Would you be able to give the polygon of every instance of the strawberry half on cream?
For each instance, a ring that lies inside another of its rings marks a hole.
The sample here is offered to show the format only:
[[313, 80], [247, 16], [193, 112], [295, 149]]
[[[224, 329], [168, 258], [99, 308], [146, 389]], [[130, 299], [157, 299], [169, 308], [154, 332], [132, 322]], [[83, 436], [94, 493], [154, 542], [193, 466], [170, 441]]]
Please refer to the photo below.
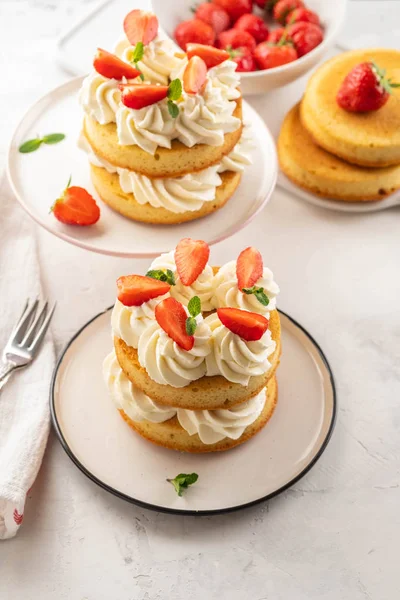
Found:
[[117, 281], [117, 299], [112, 312], [111, 321], [113, 335], [123, 340], [127, 345], [136, 349], [140, 338], [143, 333], [155, 318], [155, 308], [161, 301], [169, 296], [171, 286], [167, 279], [163, 282], [149, 277], [137, 275], [121, 276]]
[[210, 251], [209, 247], [203, 240], [193, 240], [190, 238], [184, 238], [178, 244], [175, 250], [168, 253], [162, 254], [154, 260], [151, 264], [149, 273], [170, 270], [174, 274], [175, 284], [171, 288], [170, 292], [171, 296], [186, 306], [193, 296], [198, 296], [201, 302], [202, 310], [205, 312], [212, 310], [215, 287], [214, 280], [214, 272], [212, 267], [208, 263]]
[[279, 292], [279, 288], [274, 279], [272, 271], [264, 266], [262, 257], [259, 251], [253, 247], [248, 247], [240, 253], [237, 260], [228, 262], [220, 268], [214, 279], [214, 308], [231, 307], [254, 312], [268, 317], [270, 311], [276, 309], [276, 297]]

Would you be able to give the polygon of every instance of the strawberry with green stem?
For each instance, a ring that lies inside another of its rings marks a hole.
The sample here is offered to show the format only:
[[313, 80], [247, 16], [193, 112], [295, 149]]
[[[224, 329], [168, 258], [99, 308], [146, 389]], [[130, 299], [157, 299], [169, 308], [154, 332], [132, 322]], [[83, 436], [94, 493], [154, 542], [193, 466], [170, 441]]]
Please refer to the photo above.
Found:
[[346, 77], [342, 83], [337, 95], [337, 102], [342, 109], [351, 112], [360, 113], [378, 110], [386, 104], [392, 94], [394, 89], [400, 88], [400, 83], [396, 83], [391, 79], [387, 77], [386, 70], [381, 68], [373, 61], [369, 61], [360, 64], [354, 67]]

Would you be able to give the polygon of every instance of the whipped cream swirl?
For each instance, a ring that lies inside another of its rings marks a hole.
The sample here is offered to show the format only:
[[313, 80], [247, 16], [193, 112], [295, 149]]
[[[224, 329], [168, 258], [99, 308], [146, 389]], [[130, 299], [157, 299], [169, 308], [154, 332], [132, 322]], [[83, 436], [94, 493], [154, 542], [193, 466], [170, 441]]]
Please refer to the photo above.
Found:
[[206, 365], [205, 360], [210, 351], [210, 329], [200, 315], [196, 319], [198, 324], [194, 336], [195, 340], [193, 348], [188, 352], [181, 348], [165, 332], [156, 321], [148, 326], [139, 338], [138, 353], [139, 362], [146, 370], [150, 378], [157, 383], [178, 388], [183, 387], [205, 375], [206, 371]]
[[215, 312], [206, 318], [205, 322], [211, 330], [211, 341], [212, 351], [206, 356], [207, 376], [221, 375], [227, 380], [244, 386], [248, 385], [250, 377], [265, 374], [271, 367], [268, 357], [275, 351], [276, 344], [271, 335], [271, 331], [267, 330], [259, 341], [247, 341], [232, 332], [222, 324]]
[[225, 438], [236, 440], [242, 435], [245, 429], [255, 421], [260, 415], [265, 405], [266, 399], [266, 391], [264, 388], [259, 394], [247, 401], [230, 409], [221, 409], [209, 411], [205, 410], [193, 410], [177, 409], [177, 417], [181, 426], [191, 435], [198, 434], [201, 441], [205, 444], [213, 444], [218, 442]]
[[180, 302], [185, 306], [194, 295], [200, 297], [202, 312], [211, 311], [213, 307], [213, 299], [215, 286], [214, 281], [214, 276], [212, 267], [207, 263], [203, 271], [193, 283], [189, 286], [183, 285], [178, 276], [174, 257], [174, 250], [168, 253], [162, 254], [151, 263], [150, 269], [160, 270], [165, 270], [169, 269], [174, 272], [175, 276], [176, 285], [171, 287], [170, 295]]
[[208, 70], [208, 76], [212, 86], [216, 90], [218, 90], [223, 98], [229, 101], [238, 99], [241, 94], [238, 88], [240, 81], [240, 73], [236, 72], [237, 66], [233, 60], [227, 60], [222, 63]]
[[274, 280], [272, 271], [264, 266], [262, 277], [257, 281], [255, 285], [263, 288], [270, 301], [267, 307], [263, 305], [257, 300], [254, 294], [248, 295], [239, 290], [237, 283], [236, 270], [236, 261], [230, 261], [221, 267], [215, 277], [215, 285], [214, 308], [231, 307], [258, 313], [268, 317], [270, 311], [276, 309], [276, 297], [279, 292], [279, 288]]
[[117, 299], [114, 306], [111, 317], [111, 323], [113, 335], [123, 340], [129, 346], [137, 349], [140, 338], [147, 329], [150, 324], [155, 321], [155, 308], [159, 302], [167, 298], [169, 294], [165, 294], [146, 302], [139, 306], [126, 306]]
[[236, 107], [236, 102], [228, 100], [226, 94], [221, 87], [215, 87], [212, 79], [208, 78], [204, 92], [196, 95], [183, 93], [183, 100], [180, 104], [180, 112], [179, 116], [176, 120], [176, 128], [178, 140], [188, 147], [192, 147], [197, 144], [205, 144], [213, 146], [221, 146], [224, 142], [224, 135], [237, 130], [241, 125], [241, 120], [233, 115]]
[[113, 351], [106, 358], [103, 363], [103, 376], [110, 394], [118, 409], [122, 409], [129, 418], [138, 422], [145, 420], [155, 423], [160, 423], [170, 419], [176, 415], [176, 409], [163, 406], [154, 402], [137, 387], [133, 385], [122, 370]]
[[167, 100], [164, 100], [157, 103], [138, 110], [128, 108], [121, 104], [116, 114], [117, 130], [118, 140], [121, 145], [136, 145], [150, 154], [154, 155], [158, 146], [170, 149], [172, 140], [176, 137], [176, 126], [175, 121], [168, 112]]
[[[144, 52], [142, 60], [138, 61], [137, 66], [144, 76], [145, 80], [153, 84], [168, 85], [171, 73], [176, 70], [180, 70], [182, 64], [186, 61], [186, 57], [182, 52], [177, 54], [176, 48], [171, 40], [157, 38], [144, 47]], [[126, 62], [131, 63], [134, 48], [124, 36], [117, 44], [115, 48], [115, 54]]]
[[103, 125], [116, 121], [115, 115], [119, 107], [121, 94], [118, 85], [120, 82], [114, 79], [108, 79], [94, 71], [84, 79], [79, 95], [79, 101], [83, 109], [87, 115], [99, 123]]

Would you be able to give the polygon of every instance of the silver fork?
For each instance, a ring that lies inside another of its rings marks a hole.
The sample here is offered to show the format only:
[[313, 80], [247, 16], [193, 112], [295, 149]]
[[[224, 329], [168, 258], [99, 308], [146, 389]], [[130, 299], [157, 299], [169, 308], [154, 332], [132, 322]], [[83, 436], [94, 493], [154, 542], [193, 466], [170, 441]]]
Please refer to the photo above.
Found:
[[0, 389], [5, 385], [11, 373], [15, 370], [20, 369], [30, 364], [35, 357], [45, 336], [54, 312], [55, 304], [49, 311], [47, 300], [39, 311], [39, 300], [37, 299], [32, 302], [28, 299], [26, 302], [24, 309], [10, 336], [2, 354], [3, 364], [0, 364]]

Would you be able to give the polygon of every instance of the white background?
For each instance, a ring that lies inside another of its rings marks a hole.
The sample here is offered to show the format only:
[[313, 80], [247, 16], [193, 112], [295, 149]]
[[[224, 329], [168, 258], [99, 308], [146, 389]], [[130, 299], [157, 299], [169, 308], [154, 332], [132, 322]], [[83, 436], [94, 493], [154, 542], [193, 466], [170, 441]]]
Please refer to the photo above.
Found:
[[[87, 480], [70, 461], [52, 434], [42, 469], [27, 504], [24, 523], [17, 537], [0, 545], [0, 600], [164, 600], [168, 599], [215, 600], [394, 600], [399, 597], [400, 473], [400, 310], [400, 260], [399, 209], [363, 216], [334, 213], [306, 205], [278, 190], [262, 215], [242, 233], [211, 250], [216, 265], [231, 258], [247, 245], [256, 243], [281, 286], [280, 306], [302, 323], [326, 351], [336, 378], [340, 406], [338, 424], [331, 443], [317, 466], [294, 488], [267, 504], [234, 514], [200, 519], [159, 514], [139, 509], [109, 495]], [[0, 0], [1, 87], [0, 92], [0, 158], [4, 160], [8, 139], [24, 111], [41, 95], [68, 78], [53, 60], [56, 37], [88, 3], [76, 0]], [[92, 255], [36, 229], [45, 293], [59, 302], [53, 328], [57, 352], [83, 323], [114, 300], [114, 280], [120, 274], [145, 268], [147, 263]], [[400, 1], [371, 0], [351, 3], [348, 20], [342, 40], [357, 45], [400, 40]], [[18, 291], [9, 289], [19, 303]]]

